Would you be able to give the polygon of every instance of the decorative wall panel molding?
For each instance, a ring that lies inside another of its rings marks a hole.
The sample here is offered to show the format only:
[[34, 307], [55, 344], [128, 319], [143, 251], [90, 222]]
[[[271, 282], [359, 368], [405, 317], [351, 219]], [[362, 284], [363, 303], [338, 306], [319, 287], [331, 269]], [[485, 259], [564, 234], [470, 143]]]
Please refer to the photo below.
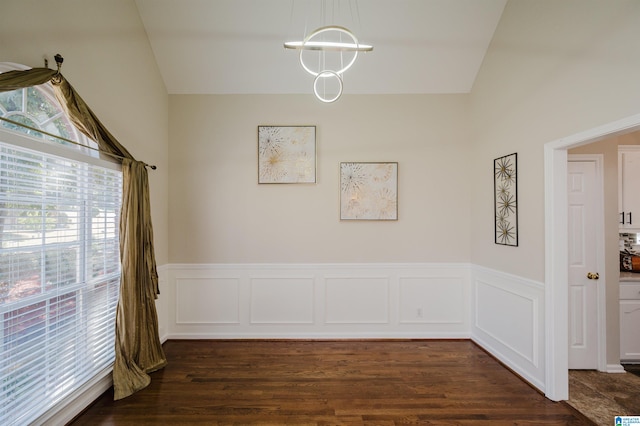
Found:
[[234, 278], [180, 278], [175, 281], [176, 287], [176, 324], [234, 324], [239, 323], [239, 280]]
[[312, 324], [314, 320], [314, 278], [276, 277], [272, 278], [250, 278], [251, 287], [250, 308], [252, 324]]
[[542, 391], [544, 391], [544, 284], [501, 272], [475, 266], [472, 280], [473, 306], [472, 339]]
[[325, 295], [325, 323], [332, 324], [389, 324], [389, 299], [390, 277], [355, 277], [329, 277], [324, 279]]
[[168, 265], [166, 272], [166, 288], [161, 297], [171, 301], [165, 309], [167, 338], [470, 338], [470, 272], [468, 264], [445, 264], [180, 264]]
[[469, 296], [466, 292], [467, 280], [463, 277], [436, 276], [432, 277], [399, 277], [399, 304], [400, 322], [408, 324], [412, 323], [433, 324], [464, 324], [468, 310], [467, 306], [456, 302], [460, 300], [468, 300]]

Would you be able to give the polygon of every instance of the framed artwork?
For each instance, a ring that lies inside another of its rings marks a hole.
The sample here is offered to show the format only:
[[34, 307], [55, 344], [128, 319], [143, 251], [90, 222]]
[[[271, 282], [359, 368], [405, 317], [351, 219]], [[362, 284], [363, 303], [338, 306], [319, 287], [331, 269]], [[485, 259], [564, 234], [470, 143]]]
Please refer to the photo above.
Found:
[[258, 184], [279, 183], [316, 183], [316, 126], [258, 126]]
[[495, 230], [495, 244], [511, 246], [518, 246], [518, 216], [517, 193], [517, 153], [516, 153], [494, 159], [494, 208]]
[[398, 162], [341, 162], [340, 167], [340, 220], [397, 220], [398, 216]]

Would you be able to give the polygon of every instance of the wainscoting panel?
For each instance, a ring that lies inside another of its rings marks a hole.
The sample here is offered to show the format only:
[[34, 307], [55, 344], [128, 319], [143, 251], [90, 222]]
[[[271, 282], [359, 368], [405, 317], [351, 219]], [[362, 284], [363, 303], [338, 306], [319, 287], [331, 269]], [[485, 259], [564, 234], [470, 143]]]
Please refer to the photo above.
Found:
[[498, 271], [475, 267], [472, 286], [473, 296], [473, 310], [472, 337], [475, 341], [535, 386], [544, 392], [544, 288], [542, 284]]
[[[506, 347], [511, 351], [519, 355], [531, 363], [536, 364], [536, 354], [534, 350], [536, 336], [535, 331], [536, 325], [534, 316], [536, 300], [522, 296], [515, 292], [478, 279], [476, 285], [477, 304], [476, 317], [476, 326], [483, 332]], [[519, 324], [523, 327], [517, 331], [507, 326], [506, 318], [510, 322]], [[499, 312], [495, 311], [499, 305]], [[528, 331], [523, 334], [522, 330]]]
[[314, 278], [294, 278], [283, 277], [279, 278], [251, 278], [251, 324], [312, 324], [314, 319]]
[[166, 338], [445, 338], [469, 338], [471, 323], [470, 269], [469, 264], [444, 264], [175, 264], [166, 266], [163, 282], [166, 289], [160, 297], [169, 303], [162, 308], [166, 323]]
[[442, 277], [400, 277], [399, 281], [400, 289], [400, 322], [407, 324], [413, 323], [434, 324], [461, 324], [465, 323], [466, 306], [457, 302], [465, 299], [466, 279], [459, 277], [440, 276]]
[[346, 278], [325, 278], [326, 297], [326, 318], [325, 322], [329, 324], [389, 324], [389, 277], [372, 278], [362, 277], [350, 277]]
[[176, 280], [176, 324], [198, 324], [239, 323], [239, 280], [235, 278], [181, 278]]

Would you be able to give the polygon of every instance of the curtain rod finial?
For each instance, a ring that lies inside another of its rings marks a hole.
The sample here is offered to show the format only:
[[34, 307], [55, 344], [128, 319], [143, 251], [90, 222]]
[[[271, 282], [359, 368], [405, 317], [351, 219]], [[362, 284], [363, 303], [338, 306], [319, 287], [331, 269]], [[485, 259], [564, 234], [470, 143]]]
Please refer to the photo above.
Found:
[[64, 59], [59, 53], [55, 55], [54, 58], [56, 62], [58, 70], [58, 74], [60, 71], [61, 67], [64, 60]]

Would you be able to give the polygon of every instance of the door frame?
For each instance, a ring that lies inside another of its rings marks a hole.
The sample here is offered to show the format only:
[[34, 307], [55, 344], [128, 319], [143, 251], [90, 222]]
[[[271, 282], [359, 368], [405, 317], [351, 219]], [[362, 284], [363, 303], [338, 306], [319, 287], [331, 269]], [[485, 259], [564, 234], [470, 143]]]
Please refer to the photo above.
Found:
[[597, 367], [598, 371], [607, 371], [606, 354], [606, 285], [607, 281], [605, 261], [604, 201], [604, 156], [601, 154], [568, 154], [568, 162], [591, 162], [595, 163], [595, 174], [596, 184], [594, 196], [596, 205], [595, 220], [596, 254], [596, 269], [600, 276], [600, 279], [596, 280], [596, 310], [597, 332], [596, 344], [597, 360]]
[[640, 114], [632, 116], [546, 143], [544, 147], [544, 183], [545, 205], [545, 372], [545, 396], [553, 401], [567, 400], [569, 396], [568, 387], [568, 242], [567, 222], [568, 218], [567, 169], [568, 149], [632, 131], [640, 129]]

